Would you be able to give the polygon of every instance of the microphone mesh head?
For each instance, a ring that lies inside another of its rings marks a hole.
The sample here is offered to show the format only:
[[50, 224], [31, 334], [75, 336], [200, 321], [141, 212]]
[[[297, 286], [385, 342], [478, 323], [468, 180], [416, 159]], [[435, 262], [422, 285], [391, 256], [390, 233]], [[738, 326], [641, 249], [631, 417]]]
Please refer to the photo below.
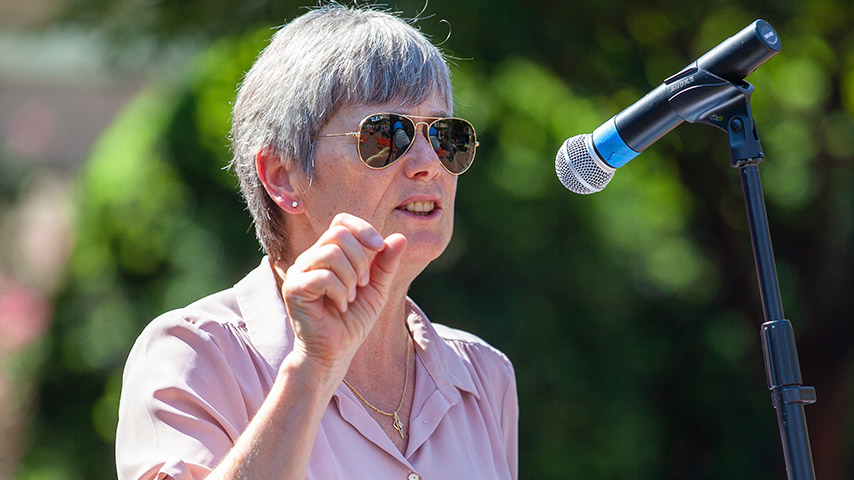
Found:
[[603, 189], [610, 181], [615, 170], [607, 166], [594, 157], [596, 152], [591, 153], [592, 147], [589, 133], [572, 137], [566, 140], [556, 155], [555, 167], [557, 175], [563, 185], [572, 192], [579, 194], [588, 194], [595, 193]]

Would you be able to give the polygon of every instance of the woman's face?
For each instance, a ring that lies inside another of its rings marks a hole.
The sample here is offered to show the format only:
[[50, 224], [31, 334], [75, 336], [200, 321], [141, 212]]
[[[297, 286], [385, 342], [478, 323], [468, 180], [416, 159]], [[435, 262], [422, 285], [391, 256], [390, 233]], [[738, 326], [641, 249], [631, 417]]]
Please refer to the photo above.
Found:
[[[420, 270], [444, 251], [452, 236], [454, 204], [457, 179], [445, 170], [422, 131], [424, 126], [420, 124], [418, 135], [406, 154], [384, 169], [371, 169], [362, 162], [357, 154], [357, 137], [325, 137], [317, 139], [315, 154], [315, 179], [311, 182], [304, 180], [298, 187], [309, 227], [315, 239], [327, 229], [333, 217], [340, 212], [350, 213], [367, 221], [384, 237], [394, 233], [401, 233], [408, 239], [408, 245], [402, 262]], [[333, 115], [318, 134], [322, 135], [357, 131], [362, 119], [374, 113], [397, 113], [421, 117], [450, 117], [450, 113], [436, 94], [417, 106], [402, 106], [395, 103], [358, 107], [343, 108]]]

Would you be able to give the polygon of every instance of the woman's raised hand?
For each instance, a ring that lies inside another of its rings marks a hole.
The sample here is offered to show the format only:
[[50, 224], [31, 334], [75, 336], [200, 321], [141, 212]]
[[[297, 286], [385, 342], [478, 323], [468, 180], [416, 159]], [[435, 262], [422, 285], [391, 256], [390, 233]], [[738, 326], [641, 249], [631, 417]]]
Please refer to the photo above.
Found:
[[294, 351], [329, 368], [343, 367], [345, 372], [350, 360], [367, 336], [385, 305], [406, 244], [405, 236], [394, 233], [384, 240], [372, 225], [360, 218], [347, 214], [338, 214], [327, 229], [313, 245], [297, 257], [286, 273], [282, 287], [282, 294], [296, 337]]

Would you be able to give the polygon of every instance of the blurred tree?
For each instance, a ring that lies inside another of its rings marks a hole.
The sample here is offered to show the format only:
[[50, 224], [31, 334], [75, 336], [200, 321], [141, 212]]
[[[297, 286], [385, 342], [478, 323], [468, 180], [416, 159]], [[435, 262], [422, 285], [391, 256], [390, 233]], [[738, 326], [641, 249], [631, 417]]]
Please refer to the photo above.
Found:
[[[729, 0], [704, 4], [663, 0], [647, 5], [625, 1], [543, 2], [432, 1], [421, 26], [439, 41], [453, 28], [443, 48], [460, 57], [453, 69], [460, 115], [473, 119], [482, 139], [477, 163], [460, 181], [456, 231], [450, 249], [414, 284], [412, 293], [436, 321], [469, 329], [506, 351], [516, 364], [521, 404], [521, 478], [742, 478], [783, 478], [783, 463], [774, 413], [766, 389], [758, 331], [762, 317], [737, 173], [729, 167], [725, 136], [703, 126], [682, 126], [621, 171], [605, 191], [592, 197], [574, 197], [559, 187], [549, 159], [568, 134], [587, 132], [695, 58], [756, 18], [766, 18], [780, 32], [784, 50], [747, 80], [756, 85], [753, 108], [768, 159], [762, 170], [785, 307], [796, 329], [805, 383], [817, 387], [819, 402], [807, 408], [818, 478], [850, 478], [852, 429], [846, 406], [852, 399], [851, 289], [854, 206], [851, 157], [854, 152], [854, 63], [850, 5], [839, 0], [743, 3]], [[18, 478], [111, 478], [115, 412], [123, 359], [140, 328], [158, 314], [234, 283], [258, 260], [258, 248], [232, 178], [225, 174], [227, 118], [235, 87], [275, 25], [302, 12], [295, 5], [257, 1], [237, 9], [226, 1], [140, 2], [78, 0], [68, 2], [68, 20], [99, 28], [118, 41], [117, 59], [135, 42], [211, 42], [181, 86], [154, 84], [106, 133], [80, 180], [78, 241], [41, 372], [39, 415], [31, 431], [35, 440]], [[399, 2], [404, 15], [415, 16], [423, 5]]]

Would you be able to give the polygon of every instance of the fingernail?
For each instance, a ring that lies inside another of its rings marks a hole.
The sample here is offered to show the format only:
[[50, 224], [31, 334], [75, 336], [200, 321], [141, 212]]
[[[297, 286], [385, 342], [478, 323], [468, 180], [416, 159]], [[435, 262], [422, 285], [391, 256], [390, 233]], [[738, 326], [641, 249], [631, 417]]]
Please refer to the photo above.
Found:
[[384, 241], [382, 237], [377, 233], [375, 233], [370, 237], [369, 242], [370, 246], [374, 248], [379, 248], [383, 246], [384, 245]]

